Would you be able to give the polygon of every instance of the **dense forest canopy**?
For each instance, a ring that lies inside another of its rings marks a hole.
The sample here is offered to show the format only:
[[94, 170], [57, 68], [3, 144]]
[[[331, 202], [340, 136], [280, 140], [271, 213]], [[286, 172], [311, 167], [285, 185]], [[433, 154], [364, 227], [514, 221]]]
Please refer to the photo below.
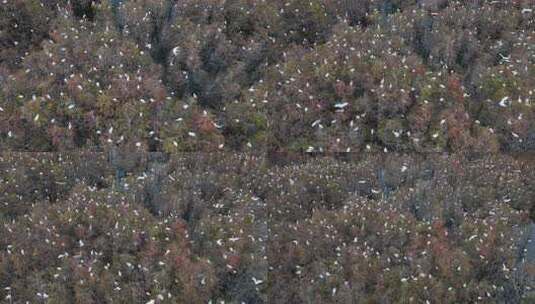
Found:
[[103, 153], [8, 153], [0, 155], [0, 222], [0, 296], [5, 303], [208, 303], [377, 303], [531, 303], [535, 295], [535, 223], [535, 164], [533, 160], [509, 156], [424, 154], [347, 154], [336, 157], [283, 156], [279, 153], [268, 156], [220, 153], [150, 154], [119, 153], [111, 159]]
[[522, 304], [535, 303], [535, 64], [535, 2], [531, 0], [405, 0], [0, 0], [0, 303], [139, 303], [143, 304], [196, 303], [328, 303], [502, 303]]
[[456, 1], [434, 0], [409, 1], [347, 0], [312, 1], [210, 0], [169, 1], [165, 0], [124, 1], [58, 0], [19, 0], [2, 3], [0, 13], [0, 143], [5, 151], [61, 151], [73, 149], [104, 150], [112, 146], [150, 151], [337, 151], [475, 151], [479, 152], [530, 151], [535, 148], [535, 124], [533, 103], [535, 83], [535, 15], [532, 1]]

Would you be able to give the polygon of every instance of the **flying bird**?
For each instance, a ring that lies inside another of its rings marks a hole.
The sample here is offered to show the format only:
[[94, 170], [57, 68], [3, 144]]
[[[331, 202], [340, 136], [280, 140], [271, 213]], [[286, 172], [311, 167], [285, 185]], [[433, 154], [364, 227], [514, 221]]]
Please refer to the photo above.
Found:
[[508, 101], [509, 97], [507, 96], [505, 97], [504, 97], [500, 100], [499, 105], [499, 106], [503, 107], [507, 107], [509, 105], [505, 103]]
[[257, 279], [254, 277], [252, 277], [252, 279], [255, 285], [259, 285], [263, 283], [265, 281]]

